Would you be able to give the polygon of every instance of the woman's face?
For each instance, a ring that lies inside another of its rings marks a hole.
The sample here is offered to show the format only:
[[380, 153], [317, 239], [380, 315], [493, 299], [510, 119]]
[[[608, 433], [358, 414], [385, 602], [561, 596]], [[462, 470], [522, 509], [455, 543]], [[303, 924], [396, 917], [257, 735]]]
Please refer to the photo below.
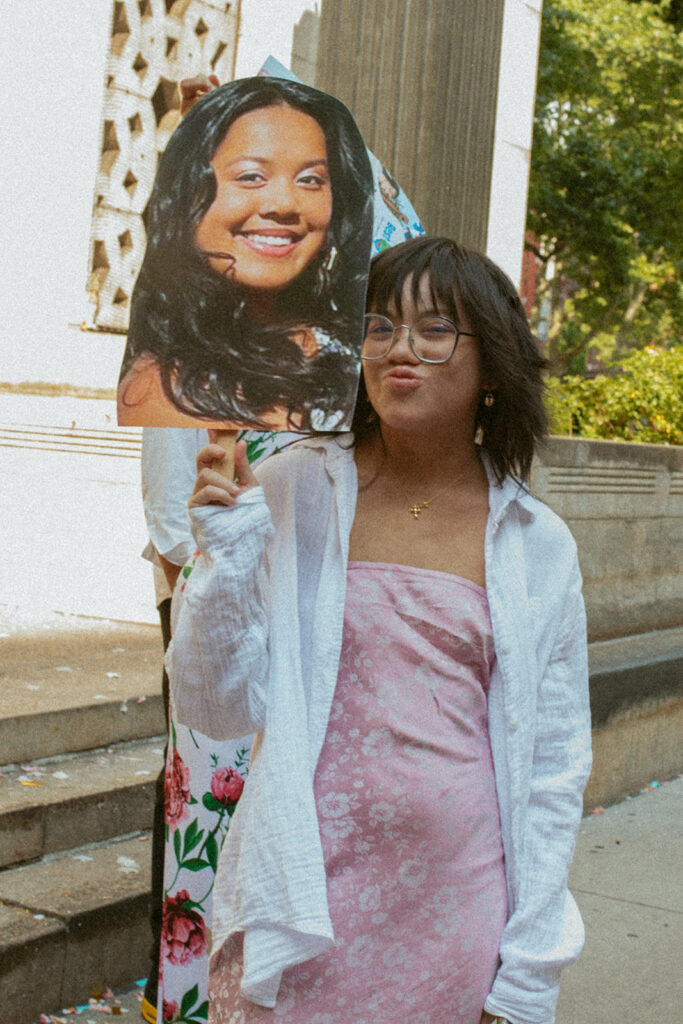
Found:
[[[419, 361], [410, 348], [407, 329], [403, 328], [398, 341], [385, 358], [363, 362], [363, 371], [368, 398], [383, 424], [397, 430], [408, 430], [417, 434], [426, 434], [434, 431], [455, 434], [462, 438], [473, 438], [476, 415], [483, 388], [487, 385], [483, 380], [477, 338], [461, 335], [451, 359], [444, 364], [429, 364]], [[432, 299], [428, 275], [421, 278], [417, 302], [412, 298], [412, 276], [408, 277], [403, 284], [400, 313], [392, 303], [387, 310], [370, 307], [370, 311], [384, 314], [397, 326], [404, 324], [411, 325], [421, 317], [430, 314], [439, 314], [455, 320], [461, 331], [471, 333], [472, 329], [456, 297], [457, 318], [450, 308], [443, 307]]]
[[244, 114], [235, 120], [210, 161], [216, 180], [216, 198], [196, 229], [195, 240], [200, 249], [210, 255], [209, 262], [218, 272], [248, 288], [272, 292], [287, 286], [308, 266], [321, 249], [332, 214], [332, 200], [325, 135], [314, 117], [288, 106], [270, 106]]

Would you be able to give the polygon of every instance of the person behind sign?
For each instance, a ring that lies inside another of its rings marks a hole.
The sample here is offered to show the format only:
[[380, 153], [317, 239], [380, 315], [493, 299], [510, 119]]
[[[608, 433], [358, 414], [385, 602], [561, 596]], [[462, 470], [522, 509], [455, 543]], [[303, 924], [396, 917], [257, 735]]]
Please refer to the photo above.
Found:
[[234, 481], [209, 468], [223, 451], [212, 443], [201, 452], [190, 514], [201, 553], [176, 612], [176, 624], [167, 662], [176, 713], [186, 724], [220, 737], [259, 732], [248, 780], [220, 858], [214, 901], [209, 1021], [266, 1024], [274, 1007], [280, 1024], [347, 1021], [360, 1024], [482, 1024], [497, 1020], [551, 1024], [562, 968], [577, 959], [584, 929], [566, 883], [591, 759], [585, 617], [576, 547], [566, 525], [526, 487], [534, 448], [546, 432], [540, 355], [513, 284], [490, 260], [447, 239], [418, 238], [381, 253], [371, 267], [363, 353], [364, 375], [351, 434], [305, 439], [252, 474], [238, 445]]
[[332, 429], [350, 419], [357, 379], [358, 346], [372, 230], [372, 177], [365, 146], [351, 115], [336, 99], [297, 83], [269, 78], [249, 78], [214, 88], [181, 121], [161, 160], [147, 214], [147, 249], [133, 297], [130, 327], [119, 386], [118, 423], [169, 426], [227, 424], [279, 429]]

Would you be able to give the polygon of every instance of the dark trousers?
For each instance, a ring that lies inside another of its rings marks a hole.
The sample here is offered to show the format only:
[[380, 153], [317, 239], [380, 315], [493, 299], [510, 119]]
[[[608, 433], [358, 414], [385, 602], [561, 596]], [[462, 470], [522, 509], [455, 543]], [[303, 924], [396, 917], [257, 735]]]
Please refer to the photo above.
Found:
[[[152, 839], [152, 859], [151, 892], [152, 904], [150, 921], [152, 934], [152, 943], [150, 951], [150, 966], [145, 991], [145, 997], [153, 1006], [157, 1005], [163, 903], [165, 838], [165, 764], [169, 732], [164, 750], [164, 765], [157, 779], [156, 784]], [[165, 653], [171, 638], [170, 622], [171, 598], [162, 602], [158, 607]], [[169, 680], [164, 667], [162, 675], [162, 691], [166, 724], [169, 719]]]

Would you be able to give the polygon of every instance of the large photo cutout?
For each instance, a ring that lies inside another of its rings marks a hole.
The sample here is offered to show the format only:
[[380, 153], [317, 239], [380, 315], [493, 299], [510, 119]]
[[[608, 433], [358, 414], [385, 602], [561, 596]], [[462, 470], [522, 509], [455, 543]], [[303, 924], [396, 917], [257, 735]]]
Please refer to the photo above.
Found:
[[222, 85], [201, 98], [178, 126], [162, 156], [146, 213], [147, 249], [131, 301], [131, 320], [118, 389], [118, 423], [141, 426], [208, 426], [265, 430], [346, 430], [350, 424], [358, 385], [364, 302], [373, 237], [373, 176], [366, 147], [350, 112], [335, 98], [292, 80], [259, 76]]

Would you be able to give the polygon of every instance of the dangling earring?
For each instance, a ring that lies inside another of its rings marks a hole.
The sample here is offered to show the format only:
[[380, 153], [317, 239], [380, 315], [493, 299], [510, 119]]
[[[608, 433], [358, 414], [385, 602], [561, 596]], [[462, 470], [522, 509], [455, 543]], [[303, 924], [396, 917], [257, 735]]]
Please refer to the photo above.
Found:
[[317, 273], [317, 291], [320, 296], [328, 295], [332, 310], [337, 312], [337, 306], [331, 295], [331, 272], [337, 257], [337, 249], [333, 244], [325, 258], [322, 260]]
[[484, 396], [484, 405], [490, 409], [494, 405], [495, 401], [495, 397], [490, 389], [486, 389]]

